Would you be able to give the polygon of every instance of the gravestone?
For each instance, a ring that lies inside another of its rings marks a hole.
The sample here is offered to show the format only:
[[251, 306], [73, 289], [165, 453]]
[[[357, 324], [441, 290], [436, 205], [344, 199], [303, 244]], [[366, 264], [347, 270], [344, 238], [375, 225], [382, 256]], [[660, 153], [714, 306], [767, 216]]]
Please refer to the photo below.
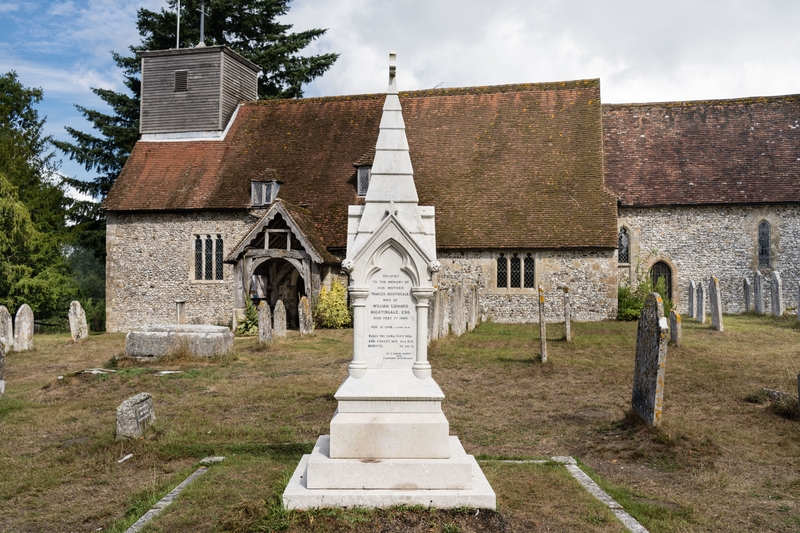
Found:
[[633, 411], [650, 426], [658, 426], [661, 421], [667, 345], [669, 330], [667, 320], [663, 315], [663, 303], [659, 293], [650, 293], [647, 297], [638, 324], [632, 402]]
[[88, 327], [84, 310], [78, 301], [72, 301], [70, 307], [68, 315], [71, 337], [74, 342], [76, 342], [88, 338]]
[[440, 307], [438, 328], [439, 338], [443, 338], [449, 335], [450, 331], [451, 299], [451, 292], [449, 288], [445, 287], [437, 289], [442, 294], [439, 303]]
[[268, 344], [272, 342], [272, 321], [270, 307], [263, 299], [259, 304], [258, 309], [258, 321], [259, 343], [262, 344]]
[[721, 297], [718, 278], [712, 275], [709, 281], [709, 289], [711, 316], [711, 323], [712, 329], [719, 331], [724, 331], [723, 323]]
[[6, 347], [5, 343], [0, 339], [0, 396], [4, 395], [5, 385], [5, 367]]
[[439, 339], [439, 317], [441, 310], [441, 290], [437, 289], [434, 296], [431, 301], [431, 305], [428, 318], [429, 326], [428, 324], [429, 331], [428, 338], [429, 342]]
[[682, 319], [680, 314], [675, 311], [673, 308], [670, 312], [670, 320], [669, 324], [670, 334], [670, 343], [675, 346], [679, 346], [681, 342], [682, 338]]
[[771, 295], [771, 312], [774, 317], [782, 317], [785, 311], [785, 307], [782, 296], [782, 281], [780, 271], [773, 271], [770, 285]]
[[547, 362], [546, 330], [545, 307], [545, 303], [544, 290], [541, 284], [539, 284], [538, 288], [539, 302], [538, 300], [539, 318], [540, 340], [540, 354], [541, 362], [543, 363]]
[[151, 394], [146, 392], [137, 394], [124, 401], [117, 407], [116, 424], [116, 440], [121, 440], [131, 438], [138, 438], [142, 436], [146, 428], [156, 419]]
[[[393, 54], [389, 90], [385, 102], [365, 205], [349, 206], [347, 251], [342, 266], [350, 275], [349, 291], [353, 307], [353, 357], [347, 377], [334, 395], [339, 405], [330, 423], [330, 435], [320, 436], [311, 454], [303, 456], [283, 495], [284, 506], [293, 510], [315, 507], [387, 507], [399, 504], [446, 508], [466, 506], [496, 508], [495, 496], [473, 456], [467, 455], [458, 438], [449, 436], [449, 425], [440, 405], [445, 396], [432, 376], [431, 366], [427, 359], [427, 339], [429, 303], [435, 292], [431, 276], [441, 267], [436, 258], [434, 208], [419, 206], [400, 104], [394, 79]], [[460, 316], [454, 319], [464, 331], [463, 295]]]
[[760, 271], [756, 270], [754, 274], [754, 305], [756, 314], [761, 315], [765, 313], [764, 299], [763, 284], [763, 276]]
[[468, 293], [467, 318], [467, 331], [472, 332], [475, 328], [477, 324], [477, 318], [478, 296], [477, 287], [470, 285]]
[[692, 280], [689, 285], [688, 294], [688, 308], [687, 317], [694, 317], [695, 313], [696, 288], [696, 283]]
[[751, 288], [749, 280], [747, 278], [743, 278], [743, 287], [744, 301], [745, 313], [749, 313], [752, 309]]
[[282, 300], [278, 300], [275, 306], [273, 320], [274, 324], [273, 329], [273, 334], [275, 338], [285, 338], [287, 329], [286, 316], [286, 311]]
[[0, 305], [0, 344], [3, 345], [5, 353], [10, 352], [13, 347], [14, 338], [13, 323], [11, 316], [8, 310], [5, 306]]
[[23, 304], [17, 311], [14, 323], [14, 351], [25, 351], [33, 348], [34, 315], [28, 304]]
[[570, 343], [571, 339], [571, 306], [569, 288], [566, 286], [563, 287], [564, 295], [564, 305], [565, 327], [565, 340]]
[[705, 291], [704, 285], [701, 280], [697, 285], [697, 308], [696, 319], [700, 324], [705, 324], [706, 320]]
[[301, 336], [312, 334], [314, 329], [311, 307], [307, 296], [302, 296], [298, 305], [299, 317], [299, 329]]
[[452, 320], [451, 324], [452, 332], [456, 337], [460, 337], [465, 331], [465, 324], [466, 322], [464, 312], [464, 294], [462, 284], [456, 284], [453, 293], [452, 316]]

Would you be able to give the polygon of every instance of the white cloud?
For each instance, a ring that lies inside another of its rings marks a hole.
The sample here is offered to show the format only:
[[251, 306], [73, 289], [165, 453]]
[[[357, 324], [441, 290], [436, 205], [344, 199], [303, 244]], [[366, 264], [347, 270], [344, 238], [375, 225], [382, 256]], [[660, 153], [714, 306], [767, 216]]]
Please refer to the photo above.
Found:
[[0, 3], [0, 13], [10, 13], [19, 10], [20, 6], [20, 4], [16, 3]]

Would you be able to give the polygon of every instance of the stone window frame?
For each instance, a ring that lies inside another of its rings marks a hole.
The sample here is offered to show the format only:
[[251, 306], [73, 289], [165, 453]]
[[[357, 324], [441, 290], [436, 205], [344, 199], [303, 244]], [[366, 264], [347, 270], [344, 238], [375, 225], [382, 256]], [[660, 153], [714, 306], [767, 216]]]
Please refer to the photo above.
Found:
[[[618, 224], [618, 231], [617, 236], [622, 228], [626, 229], [628, 236], [628, 263], [617, 263], [619, 272], [620, 280], [625, 280], [631, 284], [635, 275], [635, 264], [638, 260], [639, 255], [639, 241], [638, 236], [634, 229], [628, 221], [620, 220]], [[616, 252], [616, 258], [619, 259], [617, 247]]]
[[[617, 249], [618, 253], [617, 257], [618, 261], [618, 266], [624, 267], [625, 266], [629, 266], [631, 262], [632, 240], [632, 232], [628, 226], [623, 224], [618, 227], [618, 245]], [[619, 244], [620, 236], [624, 230], [627, 238], [627, 261], [620, 261], [620, 256], [619, 252], [620, 248]]]
[[[191, 233], [189, 240], [189, 278], [191, 282], [196, 283], [214, 284], [215, 283], [225, 283], [225, 246], [226, 238], [221, 232], [215, 231], [195, 231]], [[197, 255], [198, 251], [197, 244], [199, 236], [201, 244], [201, 256]], [[212, 245], [212, 249], [209, 255], [207, 244], [209, 237]], [[199, 279], [197, 272], [198, 260], [202, 270]], [[207, 268], [210, 263], [211, 269], [211, 275], [208, 280]]]
[[[532, 251], [522, 250], [505, 250], [492, 253], [491, 270], [491, 275], [493, 282], [493, 288], [497, 293], [508, 294], [520, 293], [521, 294], [532, 294], [537, 293], [537, 288], [539, 281], [541, 269], [541, 260], [538, 254]], [[519, 282], [520, 286], [514, 287], [511, 286], [512, 274], [512, 260], [515, 256], [519, 261]], [[505, 258], [505, 267], [506, 285], [502, 286], [498, 285], [498, 261]], [[526, 275], [528, 267], [525, 265], [531, 265], [533, 269], [533, 276]]]
[[[655, 264], [661, 262], [665, 263], [670, 269], [671, 280], [669, 294], [671, 292], [673, 308], [677, 309], [678, 305], [681, 301], [680, 285], [678, 281], [679, 277], [679, 271], [677, 266], [670, 256], [660, 253], [648, 258], [645, 264], [645, 271], [649, 280], [652, 268]], [[703, 280], [704, 282], [708, 280]]]
[[[779, 212], [770, 206], [753, 208], [748, 214], [744, 226], [744, 230], [749, 234], [752, 247], [749, 252], [750, 253], [751, 269], [762, 271], [762, 274], [769, 275], [772, 271], [781, 269], [781, 256], [780, 252], [781, 232], [783, 224], [783, 220]], [[767, 267], [760, 264], [759, 259], [759, 226], [762, 222], [766, 222], [770, 225], [769, 246], [769, 266]]]

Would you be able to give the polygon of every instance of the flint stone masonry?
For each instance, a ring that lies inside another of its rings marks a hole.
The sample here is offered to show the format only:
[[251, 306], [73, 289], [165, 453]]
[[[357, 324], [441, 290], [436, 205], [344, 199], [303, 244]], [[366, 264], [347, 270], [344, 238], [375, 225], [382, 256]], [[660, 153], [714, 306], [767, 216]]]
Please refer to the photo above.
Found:
[[3, 345], [5, 353], [10, 352], [13, 347], [14, 336], [13, 327], [13, 322], [10, 314], [8, 310], [5, 306], [0, 305], [0, 345]]
[[770, 285], [771, 295], [771, 314], [776, 317], [781, 317], [785, 311], [785, 307], [783, 302], [781, 273], [778, 271], [773, 271]]
[[270, 307], [265, 301], [260, 301], [258, 308], [258, 320], [259, 342], [262, 344], [268, 344], [272, 342], [272, 323]]
[[746, 276], [743, 280], [743, 285], [742, 285], [744, 297], [744, 312], [748, 312], [752, 311], [752, 306], [751, 289], [750, 282]]
[[287, 329], [286, 318], [286, 311], [283, 303], [280, 299], [275, 305], [273, 322], [274, 320], [273, 331], [274, 338], [285, 338]]
[[670, 331], [670, 344], [675, 346], [679, 346], [681, 342], [682, 338], [682, 316], [673, 309], [670, 312], [670, 319], [669, 323]]
[[310, 303], [307, 297], [303, 295], [300, 299], [298, 307], [299, 315], [299, 330], [301, 335], [308, 335], [313, 333], [313, 321]]
[[233, 335], [229, 328], [221, 326], [178, 324], [170, 325], [151, 325], [135, 329], [126, 335], [126, 354], [131, 357], [150, 358], [159, 357], [185, 347], [193, 356], [208, 357], [227, 354], [233, 349]]
[[688, 298], [687, 317], [694, 317], [696, 308], [695, 303], [697, 298], [696, 293], [696, 283], [692, 280], [689, 284], [688, 294]]
[[762, 315], [765, 313], [764, 296], [764, 287], [763, 276], [760, 271], [756, 270], [753, 275], [754, 275], [754, 294], [755, 310], [756, 314]]
[[146, 428], [149, 427], [156, 418], [152, 398], [150, 393], [143, 392], [129, 398], [123, 402], [117, 407], [116, 424], [116, 440], [121, 440], [131, 438], [138, 438], [142, 436]]
[[[645, 267], [649, 267], [658, 260], [666, 260], [672, 269], [673, 301], [678, 311], [684, 314], [688, 306], [687, 287], [688, 280], [706, 279], [712, 271], [719, 279], [724, 313], [735, 314], [744, 312], [744, 301], [739, 297], [742, 277], [751, 278], [754, 270], [758, 269], [758, 224], [765, 219], [771, 224], [770, 269], [781, 271], [784, 284], [794, 288], [800, 281], [800, 243], [795, 236], [800, 235], [800, 205], [753, 205], [749, 206], [673, 206], [662, 208], [620, 208], [618, 223], [630, 230], [631, 256], [647, 257], [651, 251], [656, 250], [658, 254], [648, 258]], [[786, 307], [795, 307], [797, 294], [792, 294], [790, 301], [785, 302]], [[769, 298], [769, 291], [765, 291], [765, 298]], [[769, 278], [769, 269], [763, 272]]]
[[697, 306], [696, 319], [700, 324], [705, 324], [706, 320], [705, 291], [702, 281], [698, 283], [697, 300]]
[[33, 346], [34, 316], [32, 311], [28, 304], [22, 304], [16, 314], [14, 325], [14, 351], [18, 352], [23, 351], [31, 350]]
[[711, 310], [711, 323], [712, 329], [719, 331], [724, 331], [722, 312], [721, 296], [720, 292], [719, 281], [715, 276], [711, 276], [709, 283], [710, 306]]
[[68, 316], [72, 341], [76, 342], [87, 338], [89, 332], [85, 313], [81, 305], [78, 301], [73, 301], [70, 305], [69, 313]]
[[663, 315], [663, 302], [658, 293], [650, 293], [647, 297], [638, 323], [636, 353], [632, 399], [632, 406], [637, 415], [650, 426], [658, 426], [661, 421], [665, 370], [669, 329], [666, 319]]

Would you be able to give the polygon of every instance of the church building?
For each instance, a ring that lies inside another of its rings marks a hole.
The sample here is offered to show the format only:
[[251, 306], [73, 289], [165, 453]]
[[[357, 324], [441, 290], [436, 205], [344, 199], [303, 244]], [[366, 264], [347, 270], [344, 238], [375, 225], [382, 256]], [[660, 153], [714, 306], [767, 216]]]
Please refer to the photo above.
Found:
[[[637, 272], [665, 277], [679, 310], [684, 311], [688, 281], [720, 277], [725, 312], [741, 311], [741, 279], [757, 269], [782, 271], [789, 306], [796, 305], [800, 231], [800, 130], [800, 97], [780, 97], [725, 101], [621, 105], [602, 105], [598, 80], [400, 92], [419, 204], [435, 208], [439, 287], [476, 287], [479, 305], [494, 322], [537, 321], [538, 284], [548, 293], [547, 318], [556, 321], [562, 312], [560, 290], [570, 287], [573, 319], [593, 321], [616, 318], [618, 283], [637, 278]], [[285, 304], [290, 323], [296, 322], [299, 296], [313, 297], [336, 278], [348, 283], [342, 267], [347, 241], [348, 206], [364, 204], [382, 114], [383, 94], [256, 101], [258, 67], [223, 46], [142, 52], [141, 137], [103, 205], [107, 216], [107, 330], [123, 332], [144, 324], [181, 322], [229, 325], [243, 311], [246, 299]]]

